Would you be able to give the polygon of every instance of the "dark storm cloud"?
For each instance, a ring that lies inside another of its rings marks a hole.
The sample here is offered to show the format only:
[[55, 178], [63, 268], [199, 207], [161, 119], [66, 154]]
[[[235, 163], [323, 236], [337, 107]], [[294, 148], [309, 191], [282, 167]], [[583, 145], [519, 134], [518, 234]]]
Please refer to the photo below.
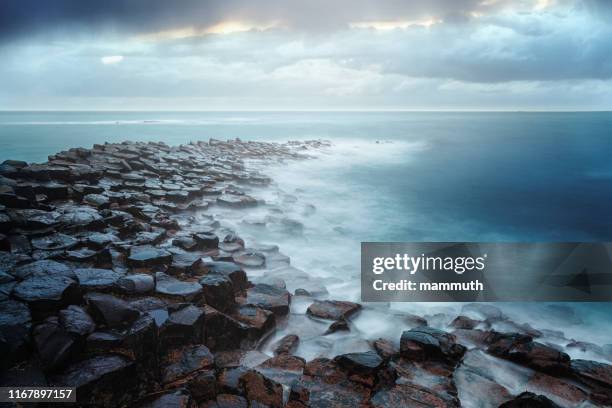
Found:
[[180, 1], [158, 0], [107, 0], [95, 1], [73, 0], [4, 0], [0, 10], [0, 38], [4, 39], [57, 29], [70, 29], [76, 27], [94, 31], [104, 27], [127, 32], [151, 32], [186, 26], [205, 27], [227, 19], [248, 20], [254, 22], [264, 22], [277, 21], [292, 28], [310, 30], [326, 30], [345, 27], [348, 23], [356, 21], [415, 19], [435, 16], [450, 21], [464, 21], [471, 11], [489, 12], [509, 4], [511, 0], [502, 0], [488, 5], [481, 0], [338, 0], [334, 1], [322, 0], [299, 1], [295, 0], [184, 0]]

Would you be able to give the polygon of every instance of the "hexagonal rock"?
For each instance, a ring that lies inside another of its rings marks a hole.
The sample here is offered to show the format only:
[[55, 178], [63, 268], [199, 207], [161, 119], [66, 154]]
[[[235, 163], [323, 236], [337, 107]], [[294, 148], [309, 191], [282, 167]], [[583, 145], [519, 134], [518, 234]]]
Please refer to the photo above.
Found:
[[256, 344], [276, 327], [276, 321], [275, 316], [271, 311], [250, 305], [242, 305], [232, 315], [232, 317], [246, 325], [248, 334], [245, 340], [249, 340], [251, 344]]
[[265, 257], [263, 254], [256, 252], [240, 252], [234, 254], [232, 258], [237, 264], [248, 267], [255, 268], [262, 268], [265, 264]]
[[135, 246], [130, 248], [130, 253], [128, 259], [128, 264], [133, 267], [149, 267], [163, 265], [169, 265], [172, 261], [172, 254], [165, 250], [146, 245], [144, 246]]
[[167, 273], [175, 275], [188, 274], [195, 270], [202, 261], [200, 255], [196, 253], [178, 253], [174, 252], [172, 256], [172, 261], [168, 268]]
[[234, 292], [232, 282], [229, 278], [222, 274], [208, 274], [201, 277], [199, 281], [200, 285], [202, 285], [203, 291], [207, 304], [208, 304], [217, 309], [224, 312], [230, 310], [235, 305]]
[[291, 297], [288, 291], [268, 284], [257, 284], [247, 290], [247, 294], [246, 303], [252, 305], [258, 306], [271, 311], [277, 315], [283, 316], [289, 313], [289, 308]]
[[267, 378], [260, 373], [254, 370], [249, 370], [240, 376], [239, 383], [239, 388], [242, 389], [245, 396], [249, 401], [255, 401], [271, 408], [280, 408], [283, 404], [283, 389], [281, 385]]
[[460, 406], [455, 399], [448, 398], [444, 395], [439, 394], [430, 389], [414, 384], [405, 383], [407, 384], [397, 384], [390, 389], [378, 391], [369, 402], [373, 408], [400, 407], [422, 407], [457, 408]]
[[218, 236], [212, 233], [197, 233], [192, 236], [197, 245], [198, 249], [214, 249], [218, 248], [219, 240]]
[[202, 287], [198, 282], [182, 281], [160, 272], [155, 274], [156, 285], [155, 289], [158, 294], [187, 301], [194, 301], [202, 296]]
[[78, 242], [78, 240], [68, 235], [58, 233], [38, 238], [32, 239], [31, 243], [33, 248], [41, 250], [63, 250], [71, 248], [75, 246]]
[[307, 314], [310, 316], [328, 320], [337, 320], [346, 319], [361, 309], [361, 305], [356, 303], [345, 301], [337, 301], [331, 300], [319, 301], [317, 300], [307, 308]]
[[98, 321], [110, 327], [114, 327], [127, 326], [139, 318], [140, 312], [134, 308], [127, 302], [117, 297], [108, 294], [98, 293], [88, 293], [85, 297], [93, 317]]
[[77, 278], [73, 270], [69, 267], [59, 262], [48, 260], [40, 260], [13, 268], [9, 273], [18, 279], [25, 279], [31, 277], [41, 277], [48, 276], [57, 277], [62, 276], [75, 279]]
[[248, 339], [249, 335], [249, 326], [242, 322], [217, 310], [210, 306], [204, 306], [205, 316], [206, 338], [204, 343], [213, 351], [233, 350], [245, 346], [250, 345], [251, 341]]
[[466, 348], [456, 342], [455, 336], [440, 330], [429, 327], [418, 327], [402, 333], [400, 344], [400, 352], [401, 356], [410, 360], [420, 361], [431, 360], [439, 360], [455, 364], [462, 358]]
[[206, 346], [202, 345], [192, 345], [171, 353], [170, 359], [172, 362], [163, 370], [162, 381], [165, 383], [171, 383], [181, 379], [199, 370], [212, 368], [214, 363], [214, 356]]
[[172, 242], [173, 245], [178, 247], [187, 251], [192, 251], [198, 249], [198, 244], [194, 238], [190, 237], [177, 237], [179, 238], [175, 238]]
[[204, 262], [203, 265], [209, 274], [222, 274], [230, 278], [232, 282], [233, 287], [235, 291], [240, 291], [248, 288], [249, 284], [247, 276], [240, 266], [232, 262], [224, 262], [219, 261], [215, 262]]
[[189, 305], [178, 310], [171, 312], [166, 320], [159, 329], [159, 335], [162, 348], [167, 348], [171, 346], [176, 346], [193, 343], [202, 343], [205, 338], [205, 314], [203, 309], [192, 305]]
[[31, 276], [14, 286], [12, 294], [14, 298], [27, 302], [36, 318], [41, 318], [50, 314], [64, 306], [73, 303], [78, 303], [81, 296], [79, 285], [74, 279], [64, 276]]
[[375, 351], [368, 351], [366, 352], [351, 353], [335, 356], [334, 361], [341, 367], [352, 373], [355, 373], [363, 375], [368, 375], [374, 373], [383, 367], [384, 361]]
[[43, 322], [35, 326], [32, 331], [32, 335], [33, 343], [42, 364], [45, 370], [56, 370], [62, 367], [76, 351], [77, 347], [75, 341], [71, 335], [62, 328], [56, 317], [51, 317]]
[[110, 269], [88, 268], [80, 268], [74, 270], [80, 285], [84, 290], [95, 291], [108, 291], [114, 288], [117, 282], [123, 275]]
[[116, 286], [124, 292], [128, 294], [141, 294], [149, 292], [155, 290], [155, 281], [153, 276], [146, 274], [133, 274], [123, 276], [116, 281]]
[[58, 315], [59, 321], [65, 331], [76, 336], [81, 337], [91, 334], [96, 329], [95, 323], [88, 313], [82, 307], [75, 305], [70, 305], [68, 308], [61, 310]]
[[135, 365], [126, 358], [118, 355], [101, 355], [81, 361], [70, 366], [62, 373], [52, 379], [51, 384], [58, 386], [76, 387], [77, 400], [80, 404], [96, 406], [120, 406], [130, 401], [135, 385], [136, 378], [135, 371]]

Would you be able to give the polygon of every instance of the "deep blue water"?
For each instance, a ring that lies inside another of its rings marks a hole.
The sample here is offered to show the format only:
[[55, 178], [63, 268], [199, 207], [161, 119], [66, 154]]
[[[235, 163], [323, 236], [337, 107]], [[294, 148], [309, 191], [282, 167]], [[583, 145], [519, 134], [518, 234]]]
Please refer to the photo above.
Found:
[[[365, 148], [376, 140], [394, 141], [396, 148], [391, 148], [394, 154], [404, 154], [403, 143], [416, 143], [422, 147], [413, 150], [406, 149], [406, 159], [385, 160], [384, 155], [367, 160], [360, 158], [327, 170], [330, 181], [352, 186], [361, 197], [346, 197], [349, 201], [359, 199], [371, 207], [370, 217], [379, 217], [379, 229], [373, 238], [389, 240], [508, 240], [531, 241], [612, 240], [612, 113], [521, 113], [308, 112], [0, 112], [0, 161], [9, 158], [43, 162], [48, 154], [72, 147], [127, 140], [162, 140], [171, 145], [213, 137], [284, 141], [290, 139], [321, 138], [339, 141], [364, 143]], [[402, 214], [409, 215], [412, 222], [408, 223]]]

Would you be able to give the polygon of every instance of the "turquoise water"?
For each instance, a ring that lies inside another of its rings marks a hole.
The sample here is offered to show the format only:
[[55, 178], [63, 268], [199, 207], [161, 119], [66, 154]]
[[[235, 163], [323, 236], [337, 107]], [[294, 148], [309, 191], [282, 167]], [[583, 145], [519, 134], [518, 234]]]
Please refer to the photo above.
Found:
[[[342, 158], [345, 165], [324, 169], [330, 183], [350, 184], [371, 207], [370, 218], [392, 210], [393, 216], [379, 217], [381, 227], [375, 237], [387, 240], [512, 240], [528, 241], [612, 240], [612, 134], [612, 113], [524, 113], [316, 112], [1, 112], [0, 117], [0, 160], [11, 158], [32, 161], [44, 161], [49, 154], [72, 147], [127, 140], [162, 141], [172, 145], [209, 138], [282, 141], [290, 139], [323, 138], [347, 143], [361, 142], [364, 149], [377, 140], [393, 141], [395, 145], [372, 160], [362, 154], [360, 160], [352, 161]], [[402, 151], [406, 158], [396, 157]]]

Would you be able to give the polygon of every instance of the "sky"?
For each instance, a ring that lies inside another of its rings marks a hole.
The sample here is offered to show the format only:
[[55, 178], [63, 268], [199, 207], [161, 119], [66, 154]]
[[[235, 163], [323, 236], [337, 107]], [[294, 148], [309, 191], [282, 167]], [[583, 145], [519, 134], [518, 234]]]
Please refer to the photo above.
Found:
[[362, 110], [612, 110], [612, 0], [266, 0], [109, 0], [92, 2], [79, 0], [4, 0], [0, 12], [0, 110]]

